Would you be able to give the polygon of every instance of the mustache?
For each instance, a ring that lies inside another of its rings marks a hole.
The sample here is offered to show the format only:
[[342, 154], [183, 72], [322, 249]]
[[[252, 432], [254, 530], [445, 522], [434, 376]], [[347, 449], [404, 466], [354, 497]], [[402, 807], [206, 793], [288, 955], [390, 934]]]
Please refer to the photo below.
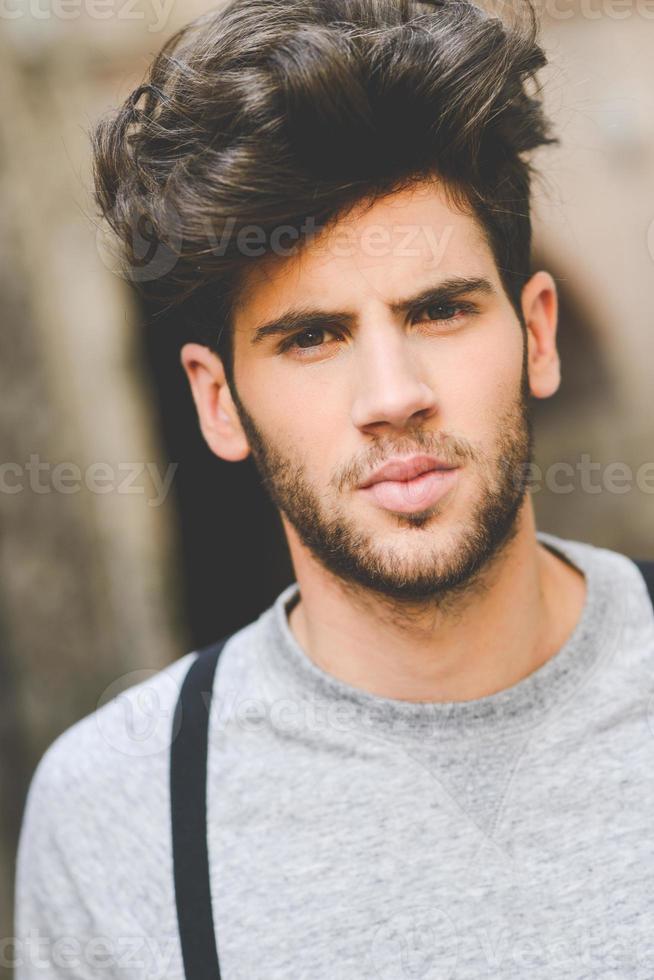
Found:
[[438, 457], [449, 465], [455, 466], [475, 458], [475, 454], [471, 446], [458, 439], [450, 439], [443, 442], [442, 438], [436, 441], [429, 439], [395, 441], [377, 445], [374, 452], [361, 462], [357, 461], [347, 466], [336, 482], [336, 488], [340, 490], [359, 486], [361, 482], [369, 473], [378, 468], [393, 457], [407, 457], [415, 455], [426, 455]]

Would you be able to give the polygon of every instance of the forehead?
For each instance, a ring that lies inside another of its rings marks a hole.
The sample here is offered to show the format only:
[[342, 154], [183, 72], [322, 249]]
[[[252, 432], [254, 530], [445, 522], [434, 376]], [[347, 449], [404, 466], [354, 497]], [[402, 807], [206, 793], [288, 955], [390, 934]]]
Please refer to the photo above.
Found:
[[385, 197], [368, 206], [362, 204], [303, 245], [291, 256], [268, 256], [255, 262], [247, 272], [234, 313], [235, 332], [248, 331], [258, 323], [294, 308], [305, 307], [358, 311], [366, 304], [391, 303], [411, 287], [431, 286], [453, 275], [486, 276], [498, 285], [498, 277], [492, 253], [475, 218], [454, 209], [439, 186], [430, 182]]

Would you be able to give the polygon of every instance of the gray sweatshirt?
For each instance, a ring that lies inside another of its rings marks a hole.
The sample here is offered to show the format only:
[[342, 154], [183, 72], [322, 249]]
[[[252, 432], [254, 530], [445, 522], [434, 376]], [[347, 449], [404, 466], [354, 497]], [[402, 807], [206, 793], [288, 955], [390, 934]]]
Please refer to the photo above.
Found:
[[[218, 662], [210, 717], [207, 800], [211, 902], [223, 980], [515, 980], [651, 980], [654, 975], [654, 614], [641, 573], [627, 556], [538, 531], [538, 540], [572, 560], [587, 576], [588, 598], [574, 633], [553, 658], [509, 689], [470, 702], [415, 702], [381, 698], [337, 680], [309, 660], [289, 629], [286, 606], [298, 590], [295, 582], [259, 618], [231, 637]], [[192, 650], [161, 671], [127, 677], [128, 686], [62, 733], [43, 754], [30, 784], [17, 856], [16, 943], [4, 956], [16, 962], [16, 980], [183, 979], [174, 893], [170, 819], [169, 762], [173, 714], [183, 677], [197, 654]]]

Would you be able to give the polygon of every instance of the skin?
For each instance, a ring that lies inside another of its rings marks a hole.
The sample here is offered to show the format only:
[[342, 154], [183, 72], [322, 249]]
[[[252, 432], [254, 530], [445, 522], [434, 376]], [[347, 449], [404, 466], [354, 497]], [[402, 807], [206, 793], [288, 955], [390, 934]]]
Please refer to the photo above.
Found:
[[[533, 441], [528, 399], [551, 397], [560, 385], [560, 363], [556, 347], [557, 301], [555, 282], [545, 270], [534, 273], [520, 295], [524, 329], [502, 286], [492, 253], [474, 218], [453, 208], [439, 185], [430, 180], [357, 209], [291, 256], [258, 258], [249, 271], [233, 320], [235, 391], [229, 390], [220, 357], [203, 345], [186, 344], [181, 351], [205, 440], [218, 457], [236, 462], [252, 454], [266, 487], [279, 508], [301, 597], [288, 619], [295, 638], [315, 664], [340, 680], [378, 696], [413, 701], [468, 701], [503, 690], [533, 672], [561, 648], [578, 622], [586, 596], [585, 576], [537, 541], [532, 499], [526, 486]], [[389, 457], [434, 453], [460, 466], [452, 487], [434, 506], [419, 513], [399, 514], [380, 507], [357, 488], [362, 481]], [[351, 323], [303, 336], [293, 349], [279, 353], [279, 336], [253, 344], [255, 328], [299, 306], [352, 314]], [[455, 301], [473, 303], [474, 312], [452, 307], [396, 313], [391, 304], [452, 276], [486, 277], [495, 288], [492, 294], [464, 294]], [[370, 248], [374, 228], [385, 230], [387, 247]], [[408, 225], [419, 230], [407, 249], [404, 231]]]

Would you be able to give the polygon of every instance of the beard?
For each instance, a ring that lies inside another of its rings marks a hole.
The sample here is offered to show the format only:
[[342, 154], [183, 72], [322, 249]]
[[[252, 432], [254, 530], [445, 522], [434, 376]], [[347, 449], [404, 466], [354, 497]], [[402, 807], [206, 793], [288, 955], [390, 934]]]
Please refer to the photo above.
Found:
[[[445, 440], [424, 428], [408, 431], [401, 437], [378, 442], [365, 462], [348, 467], [323, 490], [312, 485], [303, 462], [272, 443], [246, 409], [232, 384], [232, 395], [263, 486], [315, 559], [339, 581], [350, 586], [350, 590], [368, 597], [371, 592], [395, 606], [422, 608], [437, 599], [439, 608], [484, 588], [482, 570], [488, 571], [518, 532], [518, 517], [527, 491], [534, 441], [527, 363], [527, 345], [525, 336], [521, 382], [514, 403], [498, 421], [494, 452], [485, 454], [465, 440], [450, 437]], [[418, 453], [437, 455], [455, 464], [466, 463], [459, 475], [464, 476], [476, 467], [480, 476], [478, 494], [469, 516], [448, 528], [446, 523], [434, 532], [427, 526], [451, 507], [450, 495], [424, 512], [407, 514], [383, 513], [394, 521], [398, 547], [386, 541], [377, 527], [365, 528], [362, 520], [348, 515], [340, 503], [344, 490], [356, 488], [367, 473], [392, 455], [408, 455]]]

